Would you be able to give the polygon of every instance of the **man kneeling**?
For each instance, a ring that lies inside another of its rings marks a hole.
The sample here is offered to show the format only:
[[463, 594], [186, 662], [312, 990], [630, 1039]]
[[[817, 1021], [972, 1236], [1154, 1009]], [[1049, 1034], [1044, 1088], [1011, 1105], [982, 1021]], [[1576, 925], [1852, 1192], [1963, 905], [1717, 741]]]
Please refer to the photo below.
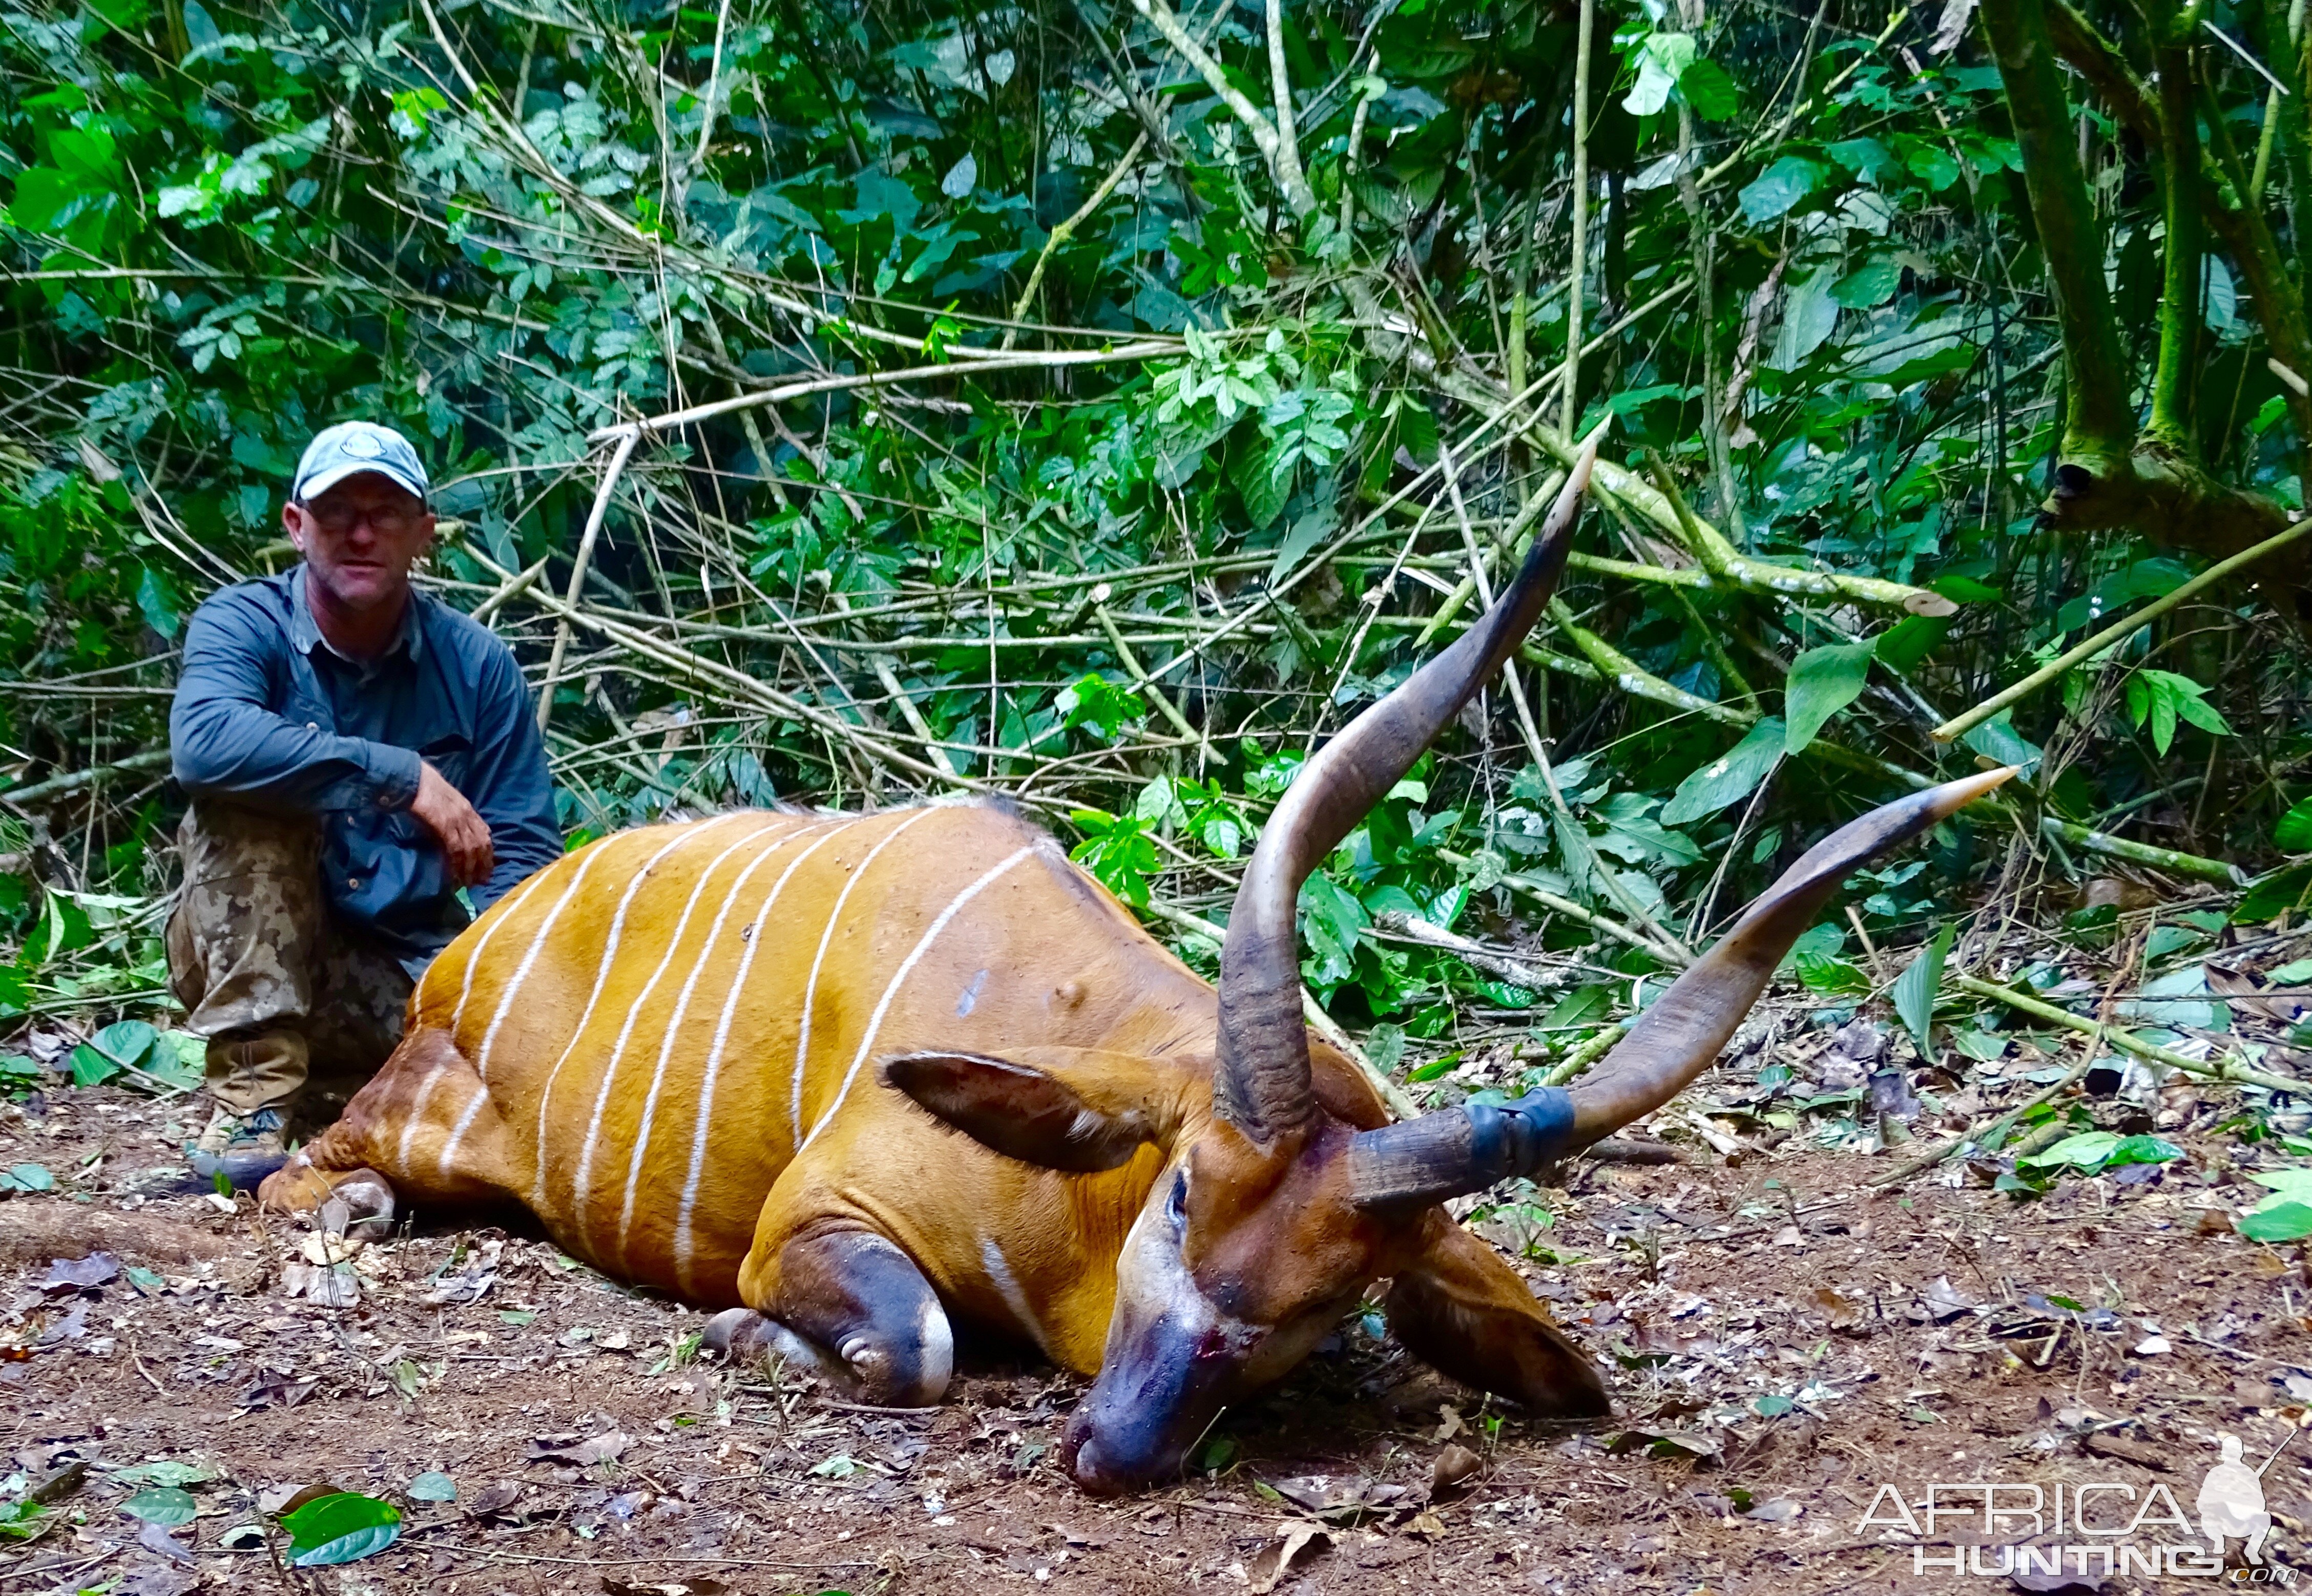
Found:
[[282, 576], [228, 587], [203, 604], [188, 622], [171, 724], [173, 773], [193, 801], [180, 834], [184, 887], [166, 934], [171, 981], [195, 1033], [209, 1039], [207, 1084], [215, 1112], [194, 1148], [196, 1169], [248, 1183], [281, 1162], [289, 1118], [315, 1073], [365, 1079], [395, 1047], [414, 980], [470, 918], [483, 909], [562, 851], [544, 750], [521, 671], [504, 642], [472, 620], [413, 589], [409, 572], [434, 533], [425, 472], [414, 448], [398, 432], [363, 422], [328, 427], [305, 450], [281, 519], [303, 562]]

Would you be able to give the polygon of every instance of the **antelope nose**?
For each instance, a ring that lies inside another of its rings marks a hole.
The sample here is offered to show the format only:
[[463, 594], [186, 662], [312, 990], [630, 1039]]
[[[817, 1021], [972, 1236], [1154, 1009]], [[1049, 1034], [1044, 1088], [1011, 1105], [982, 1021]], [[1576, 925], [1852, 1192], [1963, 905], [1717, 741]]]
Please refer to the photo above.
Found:
[[1098, 1435], [1086, 1426], [1072, 1421], [1064, 1433], [1061, 1443], [1061, 1464], [1082, 1489], [1094, 1496], [1109, 1496], [1124, 1494], [1137, 1482], [1131, 1476], [1114, 1470], [1112, 1460], [1105, 1456]]

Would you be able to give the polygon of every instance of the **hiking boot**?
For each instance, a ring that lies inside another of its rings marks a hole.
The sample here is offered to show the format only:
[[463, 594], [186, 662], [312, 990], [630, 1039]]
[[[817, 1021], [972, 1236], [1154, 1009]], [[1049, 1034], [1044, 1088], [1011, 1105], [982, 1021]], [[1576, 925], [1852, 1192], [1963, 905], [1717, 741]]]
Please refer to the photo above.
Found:
[[251, 1189], [285, 1163], [287, 1152], [281, 1109], [269, 1105], [242, 1113], [220, 1105], [189, 1151], [189, 1162], [196, 1173], [209, 1180], [223, 1173], [237, 1189]]

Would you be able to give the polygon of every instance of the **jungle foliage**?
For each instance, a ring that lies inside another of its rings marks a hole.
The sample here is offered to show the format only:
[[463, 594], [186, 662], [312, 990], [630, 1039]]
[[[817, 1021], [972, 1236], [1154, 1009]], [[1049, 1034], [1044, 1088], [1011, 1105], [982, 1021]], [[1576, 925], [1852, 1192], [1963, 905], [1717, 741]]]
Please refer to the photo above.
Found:
[[[14, 773], [16, 1000], [146, 989], [171, 796], [160, 782], [171, 647], [188, 609], [223, 581], [283, 566], [279, 501], [311, 432], [355, 414], [399, 424], [432, 461], [446, 529], [427, 580], [508, 635], [550, 697], [549, 739], [574, 838], [698, 806], [1001, 791], [1038, 813], [1100, 877], [1207, 957], [1241, 857], [1300, 758], [1482, 606], [1581, 436], [1609, 425], [1601, 485], [1566, 585], [1519, 667], [1339, 851], [1303, 897], [1309, 983], [1380, 1055], [1491, 1017], [1549, 1036], [1591, 1027], [1632, 974], [1674, 964], [1826, 828], [1903, 789], [1993, 761], [2029, 766], [2013, 795], [1858, 885], [1859, 928], [1898, 943], [1986, 885], [2011, 903], [2114, 868], [2220, 879], [2273, 862], [2273, 827], [2309, 787], [2297, 544], [2075, 659], [2065, 650], [2293, 523], [2312, 427], [2312, 149], [2303, 4], [2007, 0], [1995, 15], [1749, 0], [1327, 0], [823, 6], [815, 0], [0, 0], [0, 157], [9, 323], [0, 342], [0, 737]], [[1547, 973], [1436, 951], [1516, 918], [1579, 958]], [[1861, 979], [1829, 927], [1800, 957], [1826, 993]], [[2047, 685], [1954, 733], [1962, 712], [2054, 661]]]

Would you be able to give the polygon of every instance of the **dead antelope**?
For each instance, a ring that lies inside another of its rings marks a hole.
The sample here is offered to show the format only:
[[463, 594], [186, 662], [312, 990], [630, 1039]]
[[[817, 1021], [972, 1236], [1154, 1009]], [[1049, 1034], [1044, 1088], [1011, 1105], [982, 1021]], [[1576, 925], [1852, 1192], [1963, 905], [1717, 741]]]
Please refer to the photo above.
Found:
[[1511, 1269], [1439, 1206], [1579, 1147], [1663, 1104], [1713, 1060], [1789, 946], [1843, 875], [1998, 783], [2004, 772], [1916, 794], [1860, 819], [1814, 849], [1657, 1000], [1591, 1078], [1493, 1107], [1466, 1107], [1395, 1124], [1355, 1067], [1306, 1033], [1300, 1011], [1293, 906], [1307, 874], [1403, 773], [1526, 634], [1564, 563], [1590, 466], [1584, 456], [1510, 590], [1467, 633], [1311, 758], [1260, 836], [1230, 921], [1216, 994], [1030, 825], [989, 807], [928, 807], [843, 819], [746, 812], [609, 837], [534, 876], [440, 955], [412, 997], [407, 1041], [336, 1123], [263, 1185], [268, 1205], [311, 1209], [334, 1192], [375, 1225], [403, 1202], [524, 1202], [560, 1245], [618, 1277], [728, 1309], [709, 1325], [714, 1345], [804, 1361], [875, 1405], [934, 1402], [951, 1375], [950, 1314], [1030, 1339], [1058, 1365], [1097, 1379], [1067, 1426], [1064, 1461], [1085, 1487], [1113, 1492], [1167, 1475], [1222, 1405], [1283, 1376], [1380, 1279], [1396, 1337], [1443, 1372], [1550, 1416], [1602, 1414], [1605, 1386]]

